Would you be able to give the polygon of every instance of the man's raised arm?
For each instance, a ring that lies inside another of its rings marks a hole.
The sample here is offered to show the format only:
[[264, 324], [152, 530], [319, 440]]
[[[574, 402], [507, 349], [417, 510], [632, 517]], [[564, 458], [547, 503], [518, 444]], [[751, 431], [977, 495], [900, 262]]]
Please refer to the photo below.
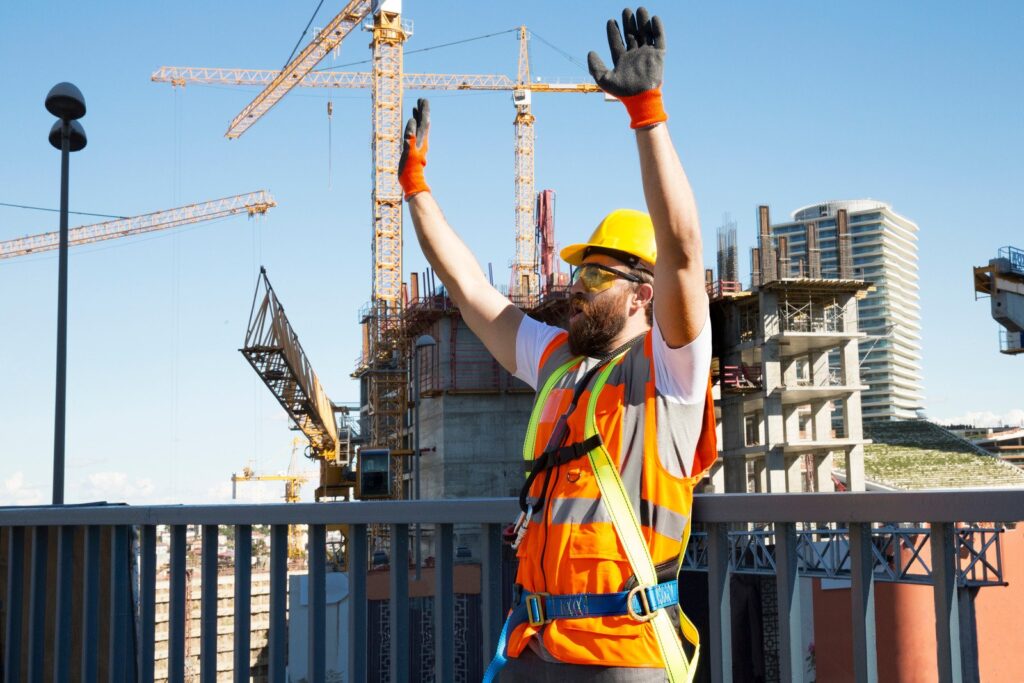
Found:
[[623, 101], [636, 133], [646, 203], [654, 225], [658, 255], [654, 275], [654, 313], [665, 340], [672, 347], [683, 346], [697, 337], [706, 321], [708, 305], [704, 281], [701, 238], [698, 214], [693, 194], [666, 127], [667, 116], [663, 107], [661, 90], [665, 45], [663, 25], [658, 17], [650, 17], [643, 7], [635, 13], [624, 9], [622, 33], [614, 20], [608, 21], [607, 32], [614, 68], [608, 69], [596, 53], [590, 52], [589, 69], [599, 87]]
[[423, 170], [426, 164], [429, 128], [429, 102], [420, 98], [405, 129], [402, 155], [399, 166], [399, 177], [422, 251], [448, 291], [470, 329], [476, 334], [499, 363], [511, 373], [516, 372], [516, 335], [524, 314], [490, 284], [472, 253], [449, 225], [425, 181]]

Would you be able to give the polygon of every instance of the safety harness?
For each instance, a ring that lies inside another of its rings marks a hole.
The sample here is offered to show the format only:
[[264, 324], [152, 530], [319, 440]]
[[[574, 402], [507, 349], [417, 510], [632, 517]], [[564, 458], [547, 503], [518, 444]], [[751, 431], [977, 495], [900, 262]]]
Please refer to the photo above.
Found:
[[[639, 622], [651, 622], [671, 683], [693, 683], [699, 652], [699, 632], [682, 611], [678, 610], [682, 634], [695, 649], [692, 658], [687, 657], [665, 608], [679, 603], [677, 578], [659, 584], [656, 569], [642, 534], [641, 527], [615, 464], [605, 447], [597, 429], [595, 414], [599, 396], [612, 370], [641, 336], [612, 352], [587, 373], [577, 385], [570, 406], [556, 424], [544, 452], [537, 459], [520, 494], [521, 514], [515, 525], [513, 546], [517, 546], [524, 536], [534, 509], [527, 501], [527, 494], [534, 479], [545, 470], [545, 485], [536, 506], [543, 511], [550, 473], [555, 466], [586, 455], [594, 472], [604, 506], [627, 557], [637, 585], [627, 591], [604, 594], [587, 593], [559, 595], [518, 591], [499, 638], [495, 655], [485, 673], [483, 683], [491, 683], [506, 663], [508, 636], [524, 622], [536, 628], [557, 619], [620, 616], [627, 615]], [[568, 420], [594, 373], [598, 376], [590, 395], [585, 418], [584, 441], [567, 446], [563, 445], [569, 433]], [[537, 405], [543, 405], [557, 382], [582, 361], [582, 357], [575, 357], [557, 369], [546, 381], [537, 399]], [[531, 417], [524, 446], [524, 457], [531, 458], [541, 410], [535, 410]], [[689, 537], [690, 521], [685, 526], [676, 572], [677, 577]]]

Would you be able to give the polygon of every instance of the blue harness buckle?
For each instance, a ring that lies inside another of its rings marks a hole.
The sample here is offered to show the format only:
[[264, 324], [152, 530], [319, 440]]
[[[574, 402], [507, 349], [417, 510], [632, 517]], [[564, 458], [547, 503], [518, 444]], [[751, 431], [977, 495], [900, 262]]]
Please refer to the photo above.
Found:
[[531, 627], [537, 628], [552, 621], [546, 618], [544, 607], [544, 599], [550, 595], [547, 593], [530, 593], [525, 598], [525, 604], [528, 622]]

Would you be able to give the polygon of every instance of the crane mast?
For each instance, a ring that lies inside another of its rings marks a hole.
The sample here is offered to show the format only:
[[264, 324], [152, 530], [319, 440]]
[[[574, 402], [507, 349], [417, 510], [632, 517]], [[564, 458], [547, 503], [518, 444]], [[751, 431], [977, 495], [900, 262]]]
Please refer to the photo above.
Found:
[[[398, 165], [401, 153], [404, 43], [408, 36], [401, 23], [401, 1], [384, 0], [373, 17], [372, 34], [372, 152], [374, 175], [372, 198], [372, 254], [374, 278], [369, 313], [362, 323], [367, 326], [369, 355], [361, 364], [361, 381], [365, 382], [369, 423], [367, 446], [401, 451], [403, 446], [403, 421], [406, 411], [406, 364], [401, 332], [402, 310], [401, 305], [403, 195], [398, 180]], [[402, 498], [404, 465], [402, 458], [392, 458], [393, 491]]]
[[513, 91], [513, 98], [516, 108], [514, 123], [515, 137], [515, 167], [514, 171], [515, 185], [515, 255], [511, 272], [510, 296], [517, 305], [528, 307], [534, 305], [539, 294], [539, 283], [535, 233], [534, 208], [534, 117], [531, 111], [531, 99], [528, 45], [528, 33], [525, 26], [519, 26], [520, 44], [518, 66], [517, 89]]

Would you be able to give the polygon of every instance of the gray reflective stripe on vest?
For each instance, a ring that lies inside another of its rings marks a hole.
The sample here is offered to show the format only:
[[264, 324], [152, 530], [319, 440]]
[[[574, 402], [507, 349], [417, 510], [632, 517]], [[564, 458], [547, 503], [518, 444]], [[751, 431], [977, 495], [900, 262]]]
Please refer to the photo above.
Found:
[[[551, 525], [570, 524], [612, 523], [605, 507], [598, 498], [589, 498], [572, 497], [568, 498], [554, 498], [551, 502]], [[677, 540], [682, 538], [688, 517], [646, 500], [641, 500], [639, 508], [639, 518], [642, 525], [652, 528], [656, 533]]]

